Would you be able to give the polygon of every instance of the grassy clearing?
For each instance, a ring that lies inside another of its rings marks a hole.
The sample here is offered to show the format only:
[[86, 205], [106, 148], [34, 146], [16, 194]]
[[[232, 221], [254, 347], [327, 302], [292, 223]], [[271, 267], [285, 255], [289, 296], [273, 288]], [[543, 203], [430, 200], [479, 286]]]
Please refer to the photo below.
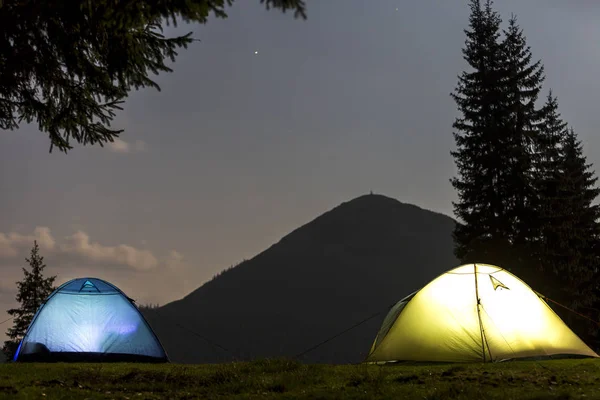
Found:
[[250, 398], [317, 399], [536, 399], [600, 399], [600, 362], [595, 360], [567, 360], [539, 362], [516, 362], [484, 365], [386, 366], [347, 365], [343, 366], [307, 365], [285, 360], [262, 360], [254, 362], [217, 365], [188, 365], [172, 364], [158, 365], [136, 364], [0, 364], [0, 399], [178, 399], [217, 398], [246, 399]]

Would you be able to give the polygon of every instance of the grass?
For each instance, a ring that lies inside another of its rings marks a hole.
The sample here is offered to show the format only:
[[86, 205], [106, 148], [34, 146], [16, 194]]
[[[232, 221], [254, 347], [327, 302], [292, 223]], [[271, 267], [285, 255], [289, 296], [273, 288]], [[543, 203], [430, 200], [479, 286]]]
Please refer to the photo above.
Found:
[[445, 399], [600, 399], [600, 362], [596, 360], [562, 360], [538, 362], [525, 361], [493, 364], [396, 366], [352, 365], [333, 366], [329, 365], [307, 365], [285, 360], [260, 360], [256, 362], [215, 365], [149, 364], [0, 364], [0, 399], [247, 399], [253, 398], [270, 399]]

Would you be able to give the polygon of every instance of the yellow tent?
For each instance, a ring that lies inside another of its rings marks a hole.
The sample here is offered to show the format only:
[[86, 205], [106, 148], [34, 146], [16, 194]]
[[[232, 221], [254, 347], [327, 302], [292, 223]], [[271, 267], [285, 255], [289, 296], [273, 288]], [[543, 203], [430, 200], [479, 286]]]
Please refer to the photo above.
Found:
[[483, 264], [471, 264], [458, 267], [443, 274], [418, 291], [397, 303], [387, 315], [365, 362], [415, 361], [456, 362], [498, 361], [510, 359], [558, 355], [572, 355], [598, 357], [553, 311], [529, 286], [508, 271], [495, 266]]

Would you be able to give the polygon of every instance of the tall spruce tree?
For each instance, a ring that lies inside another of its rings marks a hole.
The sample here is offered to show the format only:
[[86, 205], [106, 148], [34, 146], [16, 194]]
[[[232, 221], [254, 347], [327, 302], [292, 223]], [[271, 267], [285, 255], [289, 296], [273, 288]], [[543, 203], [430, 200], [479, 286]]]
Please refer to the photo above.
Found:
[[31, 269], [30, 271], [23, 267], [24, 280], [17, 282], [18, 292], [15, 299], [21, 304], [19, 308], [7, 310], [8, 314], [14, 317], [13, 325], [6, 333], [9, 338], [4, 344], [2, 351], [8, 359], [12, 359], [20, 341], [23, 337], [34, 315], [45, 300], [52, 292], [55, 289], [53, 284], [57, 276], [44, 277], [43, 273], [46, 266], [43, 261], [43, 257], [39, 253], [39, 247], [36, 240], [31, 250], [30, 257], [25, 259]]
[[452, 152], [458, 169], [458, 177], [451, 179], [451, 183], [458, 193], [458, 201], [454, 203], [454, 211], [459, 220], [454, 233], [456, 255], [462, 262], [486, 262], [501, 265], [508, 264], [506, 258], [510, 246], [509, 237], [510, 229], [506, 215], [506, 203], [502, 195], [504, 191], [502, 185], [505, 180], [504, 173], [507, 169], [505, 153], [506, 148], [504, 134], [506, 121], [505, 102], [503, 51], [500, 39], [500, 30], [501, 18], [492, 8], [491, 0], [482, 5], [479, 0], [471, 0], [470, 5], [469, 29], [465, 30], [467, 38], [462, 53], [472, 71], [465, 71], [459, 76], [457, 87], [452, 95], [462, 115], [456, 119], [453, 125], [457, 150]]
[[454, 124], [457, 149], [453, 154], [458, 168], [458, 177], [451, 181], [458, 193], [459, 201], [454, 204], [455, 213], [461, 222], [455, 230], [456, 255], [464, 262], [487, 262], [500, 265], [515, 272], [527, 280], [536, 277], [531, 267], [531, 246], [536, 238], [534, 205], [536, 197], [534, 167], [536, 138], [543, 113], [535, 106], [544, 78], [543, 66], [540, 61], [533, 62], [531, 50], [514, 15], [509, 22], [508, 29], [504, 30], [504, 39], [500, 40], [500, 17], [492, 8], [492, 1], [487, 1], [483, 7], [479, 1], [473, 0], [471, 4], [470, 28], [467, 32], [467, 42], [463, 53], [473, 72], [464, 72], [459, 78], [459, 83], [454, 98], [462, 115]]
[[[583, 146], [571, 128], [564, 137], [562, 143], [563, 158], [561, 162], [561, 179], [558, 186], [559, 196], [563, 204], [563, 213], [569, 215], [564, 224], [556, 224], [553, 230], [557, 238], [554, 249], [549, 255], [554, 260], [554, 265], [558, 267], [556, 272], [560, 290], [557, 296], [568, 306], [581, 313], [589, 315], [590, 307], [598, 305], [599, 272], [600, 216], [600, 207], [594, 203], [600, 191], [596, 185], [597, 179], [583, 152]], [[598, 327], [578, 317], [571, 312], [564, 316], [576, 332], [580, 334], [585, 341], [598, 348]], [[595, 319], [599, 315], [591, 315]]]
[[[596, 318], [590, 311], [598, 300], [598, 279], [600, 232], [600, 209], [594, 202], [600, 191], [596, 186], [597, 179], [586, 160], [581, 143], [572, 129], [568, 129], [559, 112], [557, 99], [550, 90], [544, 108], [544, 118], [538, 134], [536, 175], [537, 201], [536, 208], [539, 235], [535, 252], [540, 273], [537, 281], [540, 283], [538, 290], [551, 299], [580, 313]], [[572, 329], [590, 345], [594, 345], [597, 328], [584, 319], [554, 303], [550, 302], [555, 311], [567, 322]]]
[[560, 278], [568, 281], [567, 291], [572, 294], [575, 290], [577, 295], [570, 305], [575, 308], [581, 305], [588, 305], [593, 301], [597, 286], [596, 271], [599, 266], [597, 248], [600, 238], [600, 206], [593, 204], [600, 193], [600, 189], [596, 185], [598, 179], [592, 169], [592, 165], [587, 163], [582, 144], [573, 130], [569, 129], [562, 142], [563, 157], [561, 169], [562, 173], [559, 188], [560, 197], [563, 201], [563, 206], [569, 214], [569, 224], [563, 228], [561, 248], [565, 250], [565, 254], [557, 255], [557, 259], [564, 269], [566, 274]]
[[565, 175], [563, 170], [564, 158], [563, 144], [568, 132], [568, 124], [564, 122], [558, 110], [558, 101], [550, 90], [545, 103], [543, 112], [544, 117], [540, 127], [536, 148], [537, 160], [535, 168], [536, 176], [536, 188], [537, 192], [535, 208], [538, 219], [536, 226], [539, 234], [533, 252], [537, 261], [538, 269], [544, 274], [540, 276], [545, 278], [544, 287], [538, 289], [548, 296], [558, 299], [563, 297], [558, 295], [558, 283], [556, 278], [563, 272], [565, 267], [561, 259], [564, 252], [569, 250], [564, 248], [564, 231], [570, 225], [571, 217], [571, 211], [566, 198], [561, 197], [566, 194], [561, 186], [565, 184]]
[[[459, 221], [454, 233], [456, 256], [464, 262], [489, 262], [510, 269], [536, 289], [567, 306], [580, 310], [591, 306], [599, 309], [600, 299], [594, 300], [600, 288], [600, 240], [599, 209], [593, 202], [599, 192], [595, 185], [596, 179], [583, 155], [581, 144], [560, 117], [557, 100], [550, 94], [544, 106], [538, 109], [536, 104], [544, 79], [544, 70], [540, 61], [533, 62], [531, 50], [514, 16], [510, 20], [503, 39], [499, 40], [501, 20], [488, 1], [483, 6], [479, 0], [472, 0], [467, 38], [463, 55], [472, 70], [461, 74], [453, 97], [461, 114], [453, 125], [457, 150], [453, 152], [459, 175], [450, 181], [459, 194], [453, 208]], [[573, 316], [560, 312], [585, 337], [583, 325], [575, 324]]]
[[539, 60], [534, 62], [531, 50], [514, 14], [510, 19], [502, 41], [505, 91], [504, 96], [507, 119], [504, 132], [505, 142], [504, 155], [507, 159], [503, 165], [505, 169], [502, 195], [506, 204], [506, 222], [509, 226], [509, 238], [511, 242], [511, 261], [508, 267], [520, 276], [535, 285], [537, 276], [532, 250], [533, 245], [537, 239], [537, 215], [535, 211], [536, 189], [535, 163], [537, 138], [542, 120], [544, 108], [539, 109], [536, 105], [544, 78], [544, 68]]

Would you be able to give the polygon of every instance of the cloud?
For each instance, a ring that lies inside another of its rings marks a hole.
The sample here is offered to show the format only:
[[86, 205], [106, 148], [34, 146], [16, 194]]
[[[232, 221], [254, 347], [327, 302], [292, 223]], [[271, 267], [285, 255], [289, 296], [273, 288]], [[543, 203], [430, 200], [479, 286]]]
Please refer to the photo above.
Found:
[[115, 138], [113, 142], [107, 143], [107, 146], [111, 152], [126, 154], [129, 153], [136, 153], [143, 152], [147, 151], [147, 144], [141, 140], [137, 140], [132, 144], [124, 140], [119, 138]]
[[60, 245], [60, 252], [64, 254], [77, 255], [91, 262], [123, 265], [140, 270], [146, 270], [154, 268], [159, 264], [158, 260], [149, 250], [141, 250], [129, 245], [122, 244], [115, 246], [106, 246], [96, 242], [91, 242], [89, 235], [82, 231], [77, 231], [76, 233], [65, 238], [65, 242]]
[[185, 265], [183, 255], [174, 250], [161, 259], [150, 250], [137, 248], [127, 244], [108, 245], [93, 241], [86, 232], [79, 230], [59, 241], [55, 239], [49, 227], [36, 227], [32, 234], [23, 234], [14, 232], [0, 233], [0, 259], [4, 259], [13, 265], [15, 259], [26, 257], [35, 239], [37, 241], [43, 256], [47, 255], [64, 264], [80, 264], [110, 266], [120, 266], [139, 271], [147, 271], [163, 267], [170, 270], [181, 268]]
[[11, 257], [16, 257], [19, 253], [19, 249], [26, 246], [31, 247], [31, 246], [35, 240], [41, 248], [39, 249], [50, 251], [54, 250], [56, 243], [48, 227], [36, 227], [32, 235], [24, 235], [17, 233], [11, 233], [5, 234], [0, 232], [0, 257], [10, 258]]
[[176, 269], [180, 269], [185, 266], [184, 262], [184, 258], [183, 255], [176, 251], [172, 250], [169, 254], [165, 260], [165, 265], [167, 269], [172, 270]]
[[129, 144], [123, 140], [118, 138], [117, 138], [112, 142], [108, 142], [107, 147], [112, 151], [118, 153], [128, 153], [129, 151]]

